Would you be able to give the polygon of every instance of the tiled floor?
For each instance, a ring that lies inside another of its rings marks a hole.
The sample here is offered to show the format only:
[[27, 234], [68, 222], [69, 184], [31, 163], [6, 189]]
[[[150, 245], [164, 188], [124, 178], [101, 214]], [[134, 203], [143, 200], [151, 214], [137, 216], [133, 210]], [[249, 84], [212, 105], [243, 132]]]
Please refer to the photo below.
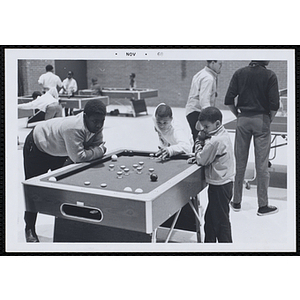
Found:
[[[287, 189], [269, 188], [269, 196], [271, 204], [278, 206], [279, 210], [277, 214], [261, 217], [256, 216], [257, 209], [256, 186], [252, 186], [250, 190], [244, 189], [244, 196], [242, 204], [242, 210], [239, 212], [230, 211], [233, 238], [234, 242], [229, 251], [283, 251], [290, 247], [291, 242], [293, 240], [289, 218], [290, 214], [293, 214], [293, 203], [294, 199], [289, 199]], [[144, 150], [157, 150], [157, 137], [153, 127], [152, 114], [155, 107], [148, 107], [148, 115], [141, 115], [137, 118], [127, 117], [119, 117], [107, 116], [105, 123], [104, 133], [104, 137], [108, 151], [110, 151], [121, 148], [126, 148]], [[23, 214], [24, 212], [24, 197], [21, 183], [24, 179], [21, 147], [18, 153], [19, 182], [18, 189], [19, 200], [18, 205], [18, 233], [17, 237], [18, 243], [25, 243]], [[54, 217], [39, 214], [37, 222], [37, 231], [41, 243], [52, 243]], [[192, 244], [196, 244], [196, 239], [195, 235], [188, 232], [176, 231], [170, 239], [174, 242], [180, 242]], [[26, 127], [26, 119], [18, 119], [18, 133], [20, 144], [22, 145], [27, 135], [31, 129]], [[180, 108], [173, 108], [174, 120], [181, 123], [184, 128], [189, 132], [189, 128], [185, 118], [184, 109]], [[273, 163], [276, 164], [287, 165], [287, 158], [286, 147], [282, 147], [277, 151], [277, 156]], [[206, 189], [200, 194], [202, 210], [204, 211], [207, 203]], [[224, 124], [234, 118], [229, 111], [223, 111]], [[158, 230], [158, 238], [164, 237], [166, 233], [162, 230]], [[127, 107], [117, 107], [122, 112], [127, 112]], [[251, 152], [249, 160], [253, 162], [253, 153]], [[208, 249], [206, 245], [202, 245], [204, 251]], [[108, 110], [116, 108], [111, 105]], [[233, 141], [235, 135], [231, 134]]]

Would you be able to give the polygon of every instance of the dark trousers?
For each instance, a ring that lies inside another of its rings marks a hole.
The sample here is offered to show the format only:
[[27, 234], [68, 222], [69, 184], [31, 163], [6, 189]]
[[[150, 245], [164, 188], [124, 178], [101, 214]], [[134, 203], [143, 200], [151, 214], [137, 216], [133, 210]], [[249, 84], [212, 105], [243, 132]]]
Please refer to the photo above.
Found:
[[195, 142], [196, 139], [198, 134], [198, 130], [196, 130], [195, 126], [198, 120], [198, 118], [200, 114], [200, 112], [196, 111], [195, 111], [191, 113], [186, 116], [188, 122], [191, 129], [192, 134], [194, 142]]
[[73, 108], [65, 108], [65, 116], [69, 116], [73, 115]]
[[209, 185], [208, 190], [208, 204], [205, 215], [205, 224], [204, 226], [205, 236], [204, 243], [213, 243], [217, 242], [226, 243], [232, 243], [231, 226], [229, 216], [229, 203], [232, 197], [233, 193], [233, 181], [223, 185]]
[[[48, 172], [49, 169], [54, 170], [59, 168], [63, 166], [67, 158], [68, 157], [58, 157], [52, 156], [40, 151], [36, 146], [33, 139], [33, 129], [27, 137], [25, 141], [23, 150], [24, 166], [25, 178], [26, 180], [40, 175]], [[34, 229], [37, 215], [37, 213], [29, 212], [26, 211], [24, 217], [25, 222], [26, 224], [26, 228]]]

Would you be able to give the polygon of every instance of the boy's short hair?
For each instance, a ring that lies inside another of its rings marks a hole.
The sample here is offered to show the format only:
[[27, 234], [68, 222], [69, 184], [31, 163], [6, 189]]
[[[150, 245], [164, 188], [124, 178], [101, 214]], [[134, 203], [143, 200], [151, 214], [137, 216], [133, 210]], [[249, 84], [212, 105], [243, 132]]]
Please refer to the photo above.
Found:
[[106, 115], [106, 107], [104, 103], [100, 100], [94, 99], [96, 100], [89, 100], [86, 104], [84, 108], [84, 113], [89, 117], [92, 115], [97, 114]]
[[53, 70], [53, 66], [51, 65], [47, 65], [46, 68], [47, 73], [48, 71], [52, 71]]
[[161, 104], [157, 107], [155, 114], [155, 117], [159, 117], [161, 118], [168, 117], [172, 118], [172, 110], [170, 106], [166, 104], [163, 103]]
[[217, 62], [217, 60], [207, 60], [207, 64], [210, 64], [212, 62]]
[[32, 97], [34, 101], [37, 97], [42, 96], [42, 93], [39, 91], [35, 91], [32, 93]]
[[198, 119], [199, 122], [206, 121], [210, 121], [208, 122], [215, 123], [216, 121], [220, 121], [222, 125], [222, 116], [223, 118], [221, 111], [217, 108], [212, 106], [204, 108], [202, 111], [201, 111], [199, 116]]

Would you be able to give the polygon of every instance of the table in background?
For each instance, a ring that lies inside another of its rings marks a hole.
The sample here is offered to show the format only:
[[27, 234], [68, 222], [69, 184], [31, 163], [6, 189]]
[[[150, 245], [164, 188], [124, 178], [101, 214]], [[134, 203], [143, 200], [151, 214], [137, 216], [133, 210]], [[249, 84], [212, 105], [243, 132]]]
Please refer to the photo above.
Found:
[[59, 95], [59, 101], [61, 105], [65, 108], [67, 108], [83, 110], [86, 104], [89, 100], [100, 100], [107, 106], [109, 103], [109, 97], [105, 96], [87, 95], [76, 95], [69, 97], [71, 96], [63, 95]]
[[[276, 149], [283, 146], [287, 145], [287, 117], [285, 116], [276, 116], [271, 124], [271, 149], [273, 149], [273, 153], [272, 157], [269, 157], [269, 168], [272, 166], [271, 161], [275, 159], [276, 155]], [[226, 124], [224, 124], [224, 126], [227, 130], [229, 132], [235, 133], [237, 124], [237, 119], [234, 120]], [[249, 181], [254, 181], [256, 178], [256, 174], [255, 167], [253, 167], [253, 178], [249, 179], [245, 179], [246, 188], [249, 189], [250, 187]], [[279, 187], [285, 187], [286, 185], [286, 176], [283, 176], [282, 179], [276, 180], [281, 182], [278, 186], [277, 182], [275, 185]], [[276, 166], [281, 169], [280, 170], [280, 171], [276, 173], [286, 173], [286, 167], [284, 168]], [[278, 143], [278, 139], [281, 139], [281, 142]]]
[[[59, 102], [62, 106], [64, 108], [79, 109], [77, 110], [82, 111], [89, 100], [99, 99], [99, 100], [103, 101], [105, 105], [109, 105], [109, 100], [108, 96], [78, 95], [71, 96], [63, 95], [59, 95]], [[28, 117], [27, 126], [30, 124], [31, 125], [37, 122], [42, 121], [43, 121], [45, 117], [45, 113], [41, 111], [36, 111], [33, 109], [30, 110], [18, 109], [18, 118], [21, 118]], [[27, 103], [33, 100], [32, 96], [24, 96], [22, 97], [18, 97], [18, 104], [25, 103]]]
[[[287, 117], [285, 116], [276, 116], [271, 124], [271, 134], [273, 137], [271, 141], [271, 149], [275, 149], [279, 147], [287, 145]], [[235, 132], [236, 130], [237, 121], [236, 119], [228, 123], [224, 124], [224, 126], [228, 131], [229, 132]], [[277, 139], [281, 137], [284, 141], [283, 143], [277, 144]], [[272, 158], [273, 159], [276, 157]]]
[[[196, 219], [194, 213], [198, 213], [198, 207], [191, 204], [191, 200], [206, 186], [203, 169], [195, 164], [187, 164], [187, 156], [179, 156], [165, 162], [161, 162], [149, 156], [150, 152], [121, 150], [114, 152], [118, 157], [117, 162], [112, 162], [110, 154], [103, 158], [92, 162], [70, 165], [55, 171], [27, 180], [23, 182], [26, 208], [30, 212], [38, 212], [55, 216], [54, 242], [156, 242], [156, 229], [172, 217], [174, 220], [170, 227], [169, 237], [182, 208], [190, 205], [190, 215]], [[123, 175], [123, 178], [116, 178], [121, 165], [130, 168], [129, 175]], [[158, 174], [158, 181], [150, 181], [149, 168], [154, 168], [154, 173]], [[142, 173], [138, 174], [133, 168], [133, 164], [138, 164], [144, 162]], [[113, 172], [108, 168], [111, 163], [115, 165]], [[56, 177], [57, 182], [49, 181], [49, 177]], [[125, 187], [130, 187], [133, 191], [124, 191]], [[107, 187], [101, 187], [101, 183], [106, 183]], [[137, 193], [137, 188], [143, 189]], [[200, 221], [199, 214], [196, 220]]]
[[[141, 88], [130, 89], [124, 88], [112, 88], [104, 87], [101, 91], [102, 96], [107, 96], [111, 99], [125, 99], [129, 100], [132, 108], [133, 114], [134, 118], [135, 117], [139, 114], [145, 112], [147, 115], [147, 108], [145, 100], [146, 98], [150, 98], [157, 97], [158, 95], [158, 90], [153, 89]], [[94, 90], [86, 89], [84, 90], [80, 90], [79, 93], [81, 95], [92, 95], [94, 92]]]

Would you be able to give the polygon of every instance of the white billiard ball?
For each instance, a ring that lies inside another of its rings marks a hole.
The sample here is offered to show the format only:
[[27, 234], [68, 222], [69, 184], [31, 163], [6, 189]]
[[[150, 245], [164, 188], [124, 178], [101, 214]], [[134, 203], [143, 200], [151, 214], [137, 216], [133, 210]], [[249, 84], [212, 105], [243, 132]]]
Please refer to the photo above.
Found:
[[117, 161], [118, 160], [118, 156], [114, 154], [114, 155], [111, 156], [111, 160], [113, 161]]

